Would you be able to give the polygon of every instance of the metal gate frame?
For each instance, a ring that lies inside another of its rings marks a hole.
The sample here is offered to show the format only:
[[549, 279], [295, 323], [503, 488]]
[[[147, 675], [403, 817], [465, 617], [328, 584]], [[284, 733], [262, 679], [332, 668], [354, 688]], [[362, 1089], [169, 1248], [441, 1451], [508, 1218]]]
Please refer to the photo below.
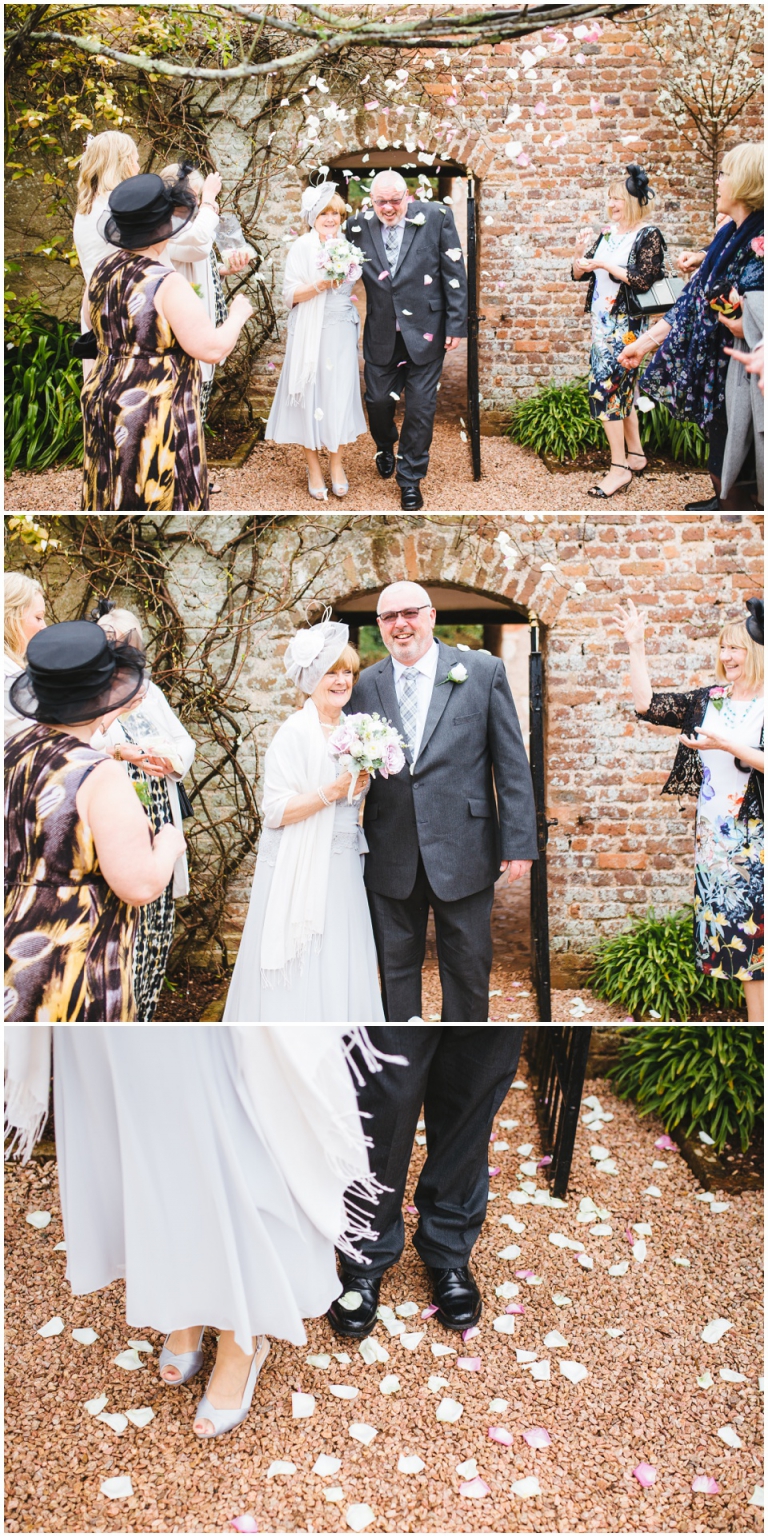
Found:
[[478, 355], [479, 331], [477, 271], [477, 208], [475, 196], [475, 180], [469, 168], [467, 174], [467, 273], [468, 295], [467, 364], [467, 393], [469, 433], [474, 481], [479, 481], [481, 477], [480, 416], [479, 409], [479, 359]]
[[544, 1152], [553, 1159], [546, 1171], [552, 1183], [552, 1194], [561, 1199], [565, 1197], [570, 1173], [592, 1030], [591, 1026], [551, 1026], [535, 1030], [532, 1048], [529, 1052], [529, 1063], [535, 1082], [535, 1105]]
[[540, 648], [539, 621], [535, 611], [529, 614], [530, 636], [529, 681], [529, 754], [535, 806], [538, 858], [531, 866], [530, 905], [533, 972], [537, 995], [539, 1020], [551, 1023], [551, 994], [546, 851], [550, 825], [556, 825], [557, 819], [546, 820], [546, 805], [544, 742], [544, 693], [543, 658]]

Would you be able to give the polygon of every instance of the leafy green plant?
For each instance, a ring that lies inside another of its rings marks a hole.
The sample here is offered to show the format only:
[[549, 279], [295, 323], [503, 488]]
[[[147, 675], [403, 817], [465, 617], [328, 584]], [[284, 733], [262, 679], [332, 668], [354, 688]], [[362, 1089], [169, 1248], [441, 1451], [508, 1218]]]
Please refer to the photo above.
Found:
[[597, 952], [589, 982], [597, 996], [610, 1002], [619, 1003], [633, 1015], [647, 1015], [654, 1011], [659, 1019], [686, 1021], [706, 1003], [717, 1002], [721, 1007], [738, 1006], [742, 998], [741, 984], [734, 982], [721, 982], [706, 976], [696, 969], [692, 910], [689, 906], [675, 913], [657, 917], [652, 907], [643, 918], [635, 919], [628, 930], [603, 942]]
[[757, 1121], [763, 1117], [764, 1101], [763, 1028], [747, 1026], [688, 1026], [680, 1029], [655, 1026], [621, 1030], [621, 1053], [619, 1063], [608, 1071], [620, 1097], [634, 1099], [641, 1115], [657, 1114], [668, 1132], [679, 1126], [686, 1136], [699, 1129], [706, 1131], [720, 1152], [728, 1139], [738, 1134], [742, 1151], [747, 1151]]
[[[79, 333], [77, 325], [45, 314], [34, 299], [7, 304], [6, 322], [4, 427], [5, 439], [5, 472], [8, 477], [17, 466], [31, 470], [41, 470], [58, 463], [82, 463], [83, 446], [80, 395], [83, 378], [81, 361], [71, 355], [72, 342]], [[16, 297], [6, 294], [6, 301]]]
[[676, 462], [705, 468], [708, 460], [708, 440], [695, 423], [675, 419], [664, 404], [656, 403], [652, 411], [638, 412], [641, 441], [646, 454], [666, 455]]
[[[505, 432], [515, 442], [563, 462], [567, 458], [573, 459], [592, 448], [606, 445], [601, 423], [590, 417], [587, 379], [582, 377], [561, 386], [552, 384], [513, 405]], [[653, 410], [638, 413], [641, 441], [647, 454], [665, 455], [675, 461], [702, 467], [706, 465], [708, 453], [707, 440], [695, 423], [677, 421], [663, 404], [655, 404]]]

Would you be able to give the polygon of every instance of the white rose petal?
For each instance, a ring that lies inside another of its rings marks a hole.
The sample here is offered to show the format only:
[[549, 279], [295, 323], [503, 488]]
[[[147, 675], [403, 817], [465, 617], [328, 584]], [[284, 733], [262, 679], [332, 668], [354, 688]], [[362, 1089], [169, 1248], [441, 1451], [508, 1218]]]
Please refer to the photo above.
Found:
[[699, 1201], [706, 1204], [711, 1203], [715, 1201], [715, 1195], [711, 1192], [696, 1193], [694, 1198]]
[[405, 1318], [414, 1316], [420, 1311], [418, 1305], [412, 1301], [408, 1301], [398, 1306], [395, 1310], [398, 1316]]
[[378, 1433], [377, 1429], [363, 1422], [356, 1422], [349, 1426], [349, 1436], [366, 1446], [370, 1445]]
[[703, 1389], [707, 1389], [714, 1385], [714, 1379], [708, 1369], [703, 1374], [697, 1377], [697, 1384]]
[[618, 1169], [614, 1159], [610, 1158], [606, 1158], [595, 1165], [597, 1171], [608, 1174], [618, 1174]]
[[714, 1140], [703, 1130], [698, 1132], [698, 1139], [704, 1144], [708, 1146], [714, 1146]]
[[506, 1281], [503, 1284], [495, 1288], [495, 1295], [501, 1299], [509, 1300], [519, 1294], [520, 1288], [516, 1282]]
[[495, 1331], [500, 1334], [511, 1335], [515, 1332], [515, 1321], [514, 1316], [505, 1314], [495, 1319], [493, 1326]]
[[638, 1223], [631, 1225], [634, 1232], [642, 1237], [648, 1237], [652, 1236], [652, 1225], [645, 1223]]
[[341, 1459], [336, 1458], [320, 1453], [311, 1471], [315, 1474], [322, 1477], [331, 1476], [337, 1474], [341, 1467]]
[[457, 1401], [451, 1398], [444, 1398], [439, 1404], [436, 1411], [436, 1417], [439, 1422], [455, 1423], [460, 1419], [463, 1413], [463, 1406]]
[[725, 1444], [734, 1449], [741, 1449], [743, 1444], [736, 1431], [732, 1425], [727, 1425], [717, 1430], [718, 1436]]
[[454, 1354], [457, 1354], [456, 1350], [441, 1343], [431, 1343], [431, 1350], [434, 1357], [442, 1357]]
[[517, 1233], [521, 1233], [525, 1231], [525, 1224], [509, 1214], [507, 1214], [499, 1219], [499, 1225], [504, 1225], [508, 1227], [513, 1231]]
[[30, 1225], [36, 1229], [41, 1230], [47, 1227], [51, 1221], [51, 1213], [43, 1211], [35, 1211], [27, 1215], [25, 1220]]
[[549, 1332], [545, 1337], [543, 1342], [546, 1348], [558, 1348], [567, 1347], [568, 1341], [558, 1331], [554, 1330]]
[[506, 1247], [498, 1253], [497, 1257], [506, 1260], [511, 1261], [520, 1257], [522, 1251], [519, 1246], [513, 1244]]
[[560, 1373], [570, 1381], [575, 1384], [587, 1377], [588, 1372], [586, 1367], [575, 1361], [567, 1361], [559, 1360]]
[[135, 1349], [127, 1349], [120, 1353], [114, 1360], [113, 1364], [118, 1366], [127, 1371], [132, 1371], [143, 1368], [145, 1364], [140, 1355]]
[[559, 1307], [563, 1307], [572, 1305], [572, 1300], [567, 1295], [560, 1293], [556, 1293], [552, 1295], [552, 1300], [555, 1306]]
[[434, 1393], [441, 1392], [451, 1385], [448, 1380], [438, 1375], [431, 1375], [428, 1380], [428, 1387], [430, 1391]]
[[702, 1341], [708, 1344], [714, 1344], [718, 1343], [725, 1333], [733, 1327], [733, 1323], [723, 1318], [717, 1318], [706, 1325], [701, 1334]]
[[715, 1201], [710, 1204], [709, 1209], [711, 1213], [717, 1213], [725, 1211], [730, 1208], [730, 1203], [726, 1202], [719, 1202]]
[[125, 1411], [127, 1417], [133, 1425], [139, 1428], [144, 1428], [155, 1417], [154, 1412], [151, 1407], [147, 1406], [134, 1409], [129, 1409]]
[[515, 1352], [518, 1363], [529, 1364], [537, 1360], [537, 1356], [536, 1352], [520, 1348], [516, 1348]]
[[84, 1406], [89, 1415], [94, 1416], [99, 1415], [104, 1409], [109, 1399], [105, 1393], [100, 1396], [85, 1402]]
[[623, 1336], [625, 1332], [625, 1328], [607, 1328], [605, 1332], [609, 1337], [616, 1338]]
[[54, 1246], [53, 1252], [66, 1252], [67, 1248], [66, 1242], [61, 1241]]
[[547, 1360], [534, 1362], [530, 1367], [530, 1376], [536, 1380], [550, 1380], [550, 1362]]
[[306, 1358], [308, 1364], [322, 1370], [329, 1368], [331, 1359], [330, 1354], [324, 1354], [311, 1355]]
[[661, 1191], [657, 1186], [651, 1185], [645, 1189], [642, 1193], [657, 1198], [661, 1197]]
[[141, 1339], [129, 1339], [128, 1346], [140, 1353], [153, 1354], [153, 1347], [148, 1341]]
[[101, 1412], [96, 1417], [97, 1420], [108, 1425], [115, 1433], [119, 1435], [123, 1433], [127, 1427], [128, 1421], [124, 1414], [109, 1414], [105, 1412]]
[[334, 1396], [341, 1399], [351, 1400], [357, 1397], [359, 1393], [359, 1389], [350, 1385], [329, 1385], [328, 1391]]
[[324, 1498], [326, 1502], [331, 1502], [339, 1504], [343, 1503], [345, 1497], [343, 1489], [339, 1487], [324, 1489]]
[[549, 1242], [557, 1247], [570, 1249], [576, 1252], [585, 1252], [585, 1245], [581, 1242], [559, 1232], [553, 1232], [548, 1235]]
[[624, 1260], [609, 1268], [608, 1275], [617, 1276], [623, 1276], [629, 1271], [629, 1261]]
[[607, 1224], [599, 1224], [589, 1228], [590, 1235], [595, 1236], [612, 1236], [613, 1230], [611, 1226]]
[[421, 1341], [425, 1337], [425, 1333], [423, 1332], [407, 1333], [400, 1335], [400, 1345], [404, 1348], [410, 1351], [416, 1350]]
[[65, 1326], [63, 1320], [59, 1317], [53, 1317], [46, 1323], [36, 1331], [41, 1337], [46, 1338], [57, 1336], [63, 1332]]
[[393, 1394], [399, 1391], [401, 1386], [399, 1378], [395, 1375], [387, 1375], [379, 1381], [379, 1391], [385, 1396]]
[[532, 1204], [531, 1196], [522, 1190], [508, 1192], [508, 1198], [513, 1205]]
[[647, 1245], [644, 1239], [641, 1238], [636, 1241], [632, 1247], [632, 1257], [638, 1263], [643, 1263], [647, 1256]]
[[266, 1477], [271, 1478], [280, 1475], [293, 1475], [297, 1470], [296, 1465], [289, 1461], [283, 1460], [272, 1461], [267, 1471]]
[[494, 1398], [489, 1405], [489, 1412], [496, 1414], [503, 1414], [507, 1412], [509, 1406], [508, 1401], [501, 1398]]
[[462, 257], [462, 251], [460, 247], [459, 248], [447, 249], [446, 254], [452, 261], [459, 261]]
[[512, 1483], [511, 1492], [518, 1497], [523, 1498], [528, 1498], [537, 1496], [541, 1494], [540, 1486], [536, 1476], [532, 1475]]
[[93, 1329], [87, 1328], [72, 1330], [72, 1336], [79, 1344], [88, 1345], [95, 1343], [99, 1336]]
[[478, 1476], [478, 1472], [476, 1460], [474, 1457], [461, 1463], [456, 1466], [456, 1473], [463, 1479], [472, 1479]]
[[293, 1392], [291, 1396], [292, 1402], [292, 1419], [301, 1419], [311, 1417], [314, 1413], [316, 1405], [316, 1400], [313, 1395], [297, 1392]]
[[391, 1337], [398, 1337], [403, 1335], [406, 1331], [406, 1324], [401, 1320], [384, 1316], [381, 1321]]
[[359, 1353], [366, 1364], [371, 1365], [377, 1363], [383, 1364], [389, 1360], [389, 1354], [379, 1342], [371, 1337], [362, 1341], [359, 1346]]
[[110, 1499], [126, 1498], [133, 1496], [133, 1486], [129, 1476], [123, 1475], [104, 1480], [100, 1485], [100, 1492]]
[[728, 1368], [720, 1368], [719, 1375], [722, 1380], [733, 1383], [744, 1382], [748, 1380], [745, 1375]]
[[756, 1485], [748, 1504], [763, 1508], [765, 1503], [764, 1498], [764, 1487], [762, 1486]]
[[417, 1474], [423, 1470], [426, 1465], [418, 1455], [406, 1456], [401, 1454], [398, 1461], [397, 1468], [398, 1472], [405, 1474]]
[[597, 1162], [602, 1161], [610, 1157], [610, 1153], [608, 1149], [596, 1144], [591, 1147], [589, 1151], [591, 1158]]
[[[336, 1361], [343, 1365], [347, 1365], [351, 1364], [351, 1358], [347, 1352], [334, 1352], [333, 1356]], [[384, 1355], [385, 1359], [389, 1359], [385, 1351]]]

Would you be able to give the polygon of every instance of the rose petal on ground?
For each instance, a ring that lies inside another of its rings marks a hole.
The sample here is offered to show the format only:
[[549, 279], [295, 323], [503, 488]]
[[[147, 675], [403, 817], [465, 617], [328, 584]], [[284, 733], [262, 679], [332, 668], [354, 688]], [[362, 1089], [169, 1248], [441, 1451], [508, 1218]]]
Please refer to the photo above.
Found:
[[672, 1263], [683, 1267], [690, 1268], [690, 1260], [683, 1257], [672, 1257]]
[[607, 1328], [605, 1332], [609, 1336], [613, 1338], [621, 1337], [625, 1332], [624, 1328]]
[[632, 1224], [632, 1231], [640, 1237], [648, 1237], [652, 1236], [652, 1225], [647, 1223], [638, 1223], [636, 1224]]
[[498, 1253], [497, 1257], [506, 1260], [514, 1260], [520, 1257], [522, 1251], [519, 1246], [513, 1244], [508, 1246]]
[[140, 1339], [129, 1339], [128, 1344], [129, 1347], [136, 1350], [141, 1353], [153, 1354], [153, 1347], [148, 1341]]
[[466, 1343], [473, 1338], [478, 1337], [481, 1332], [478, 1326], [473, 1326], [461, 1332], [462, 1334], [462, 1341]]
[[61, 1241], [54, 1246], [53, 1252], [66, 1252], [67, 1248], [66, 1242]]
[[459, 1490], [460, 1496], [475, 1499], [482, 1498], [490, 1493], [489, 1487], [482, 1478], [477, 1477], [469, 1481], [461, 1484]]
[[530, 1375], [534, 1380], [541, 1381], [548, 1381], [551, 1377], [550, 1364], [549, 1360], [535, 1361], [530, 1368]]
[[501, 1171], [500, 1166], [489, 1166], [488, 1171], [489, 1177], [494, 1177], [498, 1175]]
[[698, 1138], [704, 1145], [713, 1146], [714, 1141], [705, 1131], [701, 1130], [698, 1133]]
[[91, 1400], [85, 1402], [84, 1407], [90, 1415], [95, 1416], [101, 1413], [106, 1406], [109, 1398], [104, 1394]]
[[230, 1526], [239, 1532], [258, 1532], [259, 1528], [254, 1516], [250, 1512], [234, 1518], [230, 1521]]
[[514, 1318], [508, 1315], [504, 1314], [494, 1320], [493, 1327], [496, 1332], [507, 1335], [512, 1335], [515, 1329]]
[[513, 1231], [517, 1233], [523, 1233], [525, 1230], [525, 1224], [509, 1214], [507, 1214], [498, 1219], [500, 1225], [505, 1225]]
[[641, 1462], [632, 1470], [633, 1475], [644, 1488], [652, 1486], [656, 1482], [657, 1474], [657, 1469], [653, 1466], [645, 1462]]
[[395, 1337], [403, 1335], [406, 1331], [406, 1326], [403, 1321], [387, 1315], [383, 1316], [381, 1320], [390, 1336]]
[[28, 1214], [25, 1219], [27, 1223], [36, 1229], [41, 1230], [47, 1227], [51, 1221], [51, 1213], [44, 1211], [36, 1211]]
[[416, 1474], [422, 1471], [426, 1465], [418, 1455], [406, 1456], [401, 1454], [398, 1461], [397, 1468], [400, 1473], [407, 1474]]
[[536, 1476], [529, 1476], [512, 1484], [511, 1488], [511, 1492], [518, 1497], [523, 1498], [530, 1498], [541, 1494], [541, 1490]]
[[325, 1477], [334, 1475], [338, 1473], [341, 1467], [341, 1460], [324, 1454], [320, 1454], [317, 1459], [311, 1471], [319, 1476]]
[[532, 1204], [531, 1196], [522, 1190], [518, 1190], [509, 1192], [508, 1198], [513, 1205]]
[[664, 1134], [654, 1142], [654, 1146], [658, 1149], [666, 1151], [677, 1151], [677, 1145], [668, 1134]]
[[523, 1432], [523, 1438], [529, 1446], [534, 1449], [543, 1449], [551, 1445], [551, 1439], [547, 1430], [542, 1427], [534, 1427]]
[[371, 1365], [376, 1363], [383, 1364], [389, 1361], [390, 1357], [388, 1351], [376, 1340], [372, 1338], [367, 1338], [360, 1343], [359, 1348], [359, 1353], [367, 1365]]
[[[127, 1371], [132, 1371], [143, 1368], [146, 1364], [141, 1358], [140, 1354], [135, 1349], [128, 1349], [121, 1352], [112, 1363]], [[92, 1333], [92, 1331], [77, 1331], [84, 1333]], [[82, 1342], [85, 1343], [91, 1343], [90, 1339]], [[73, 1337], [77, 1332], [73, 1331]]]
[[504, 1427], [493, 1426], [488, 1429], [487, 1435], [490, 1440], [509, 1447], [513, 1444], [514, 1438], [511, 1432]]
[[525, 1311], [524, 1305], [519, 1303], [510, 1303], [505, 1309], [505, 1314], [513, 1315], [515, 1316], [524, 1315]]
[[597, 1172], [611, 1174], [618, 1174], [618, 1168], [613, 1158], [607, 1158], [595, 1164]]
[[455, 1471], [460, 1477], [468, 1480], [478, 1476], [478, 1471], [475, 1457], [473, 1457], [457, 1465]]
[[559, 1232], [551, 1232], [548, 1236], [549, 1242], [555, 1246], [561, 1248], [565, 1248], [578, 1252], [583, 1252], [585, 1247], [582, 1242], [569, 1237]]
[[387, 1396], [399, 1391], [401, 1386], [399, 1378], [395, 1375], [386, 1375], [379, 1383], [379, 1390], [383, 1395]]
[[530, 1178], [535, 1178], [538, 1171], [538, 1163], [535, 1161], [528, 1161], [520, 1164], [520, 1172]]
[[130, 1477], [125, 1475], [105, 1479], [100, 1485], [100, 1492], [110, 1499], [126, 1498], [133, 1496], [133, 1487]]
[[36, 1331], [42, 1338], [48, 1338], [56, 1336], [62, 1333], [65, 1327], [63, 1319], [59, 1317], [53, 1317]]
[[495, 1398], [490, 1402], [489, 1407], [490, 1412], [499, 1414], [504, 1413], [509, 1409], [508, 1401], [501, 1398]]
[[717, 1494], [721, 1492], [720, 1487], [712, 1476], [698, 1475], [692, 1481], [691, 1488], [693, 1492], [708, 1494]]
[[398, 1305], [395, 1311], [397, 1315], [404, 1318], [414, 1316], [420, 1311], [417, 1304], [409, 1301]]
[[661, 1191], [657, 1186], [651, 1185], [641, 1193], [654, 1197], [661, 1197]]
[[733, 1326], [732, 1322], [723, 1318], [717, 1318], [706, 1325], [701, 1334], [702, 1341], [708, 1344], [716, 1344]]
[[506, 1299], [519, 1295], [520, 1288], [516, 1282], [506, 1281], [499, 1286], [495, 1288], [495, 1296]]
[[421, 1341], [425, 1336], [424, 1331], [412, 1333], [404, 1333], [399, 1336], [401, 1346], [407, 1350], [412, 1351], [416, 1350]]
[[611, 1226], [607, 1224], [597, 1224], [589, 1229], [590, 1236], [612, 1236], [613, 1230]]
[[292, 1406], [292, 1419], [301, 1419], [311, 1417], [314, 1413], [316, 1405], [316, 1398], [312, 1395], [299, 1392], [293, 1392], [291, 1396]]
[[708, 1369], [703, 1374], [697, 1377], [697, 1384], [703, 1389], [707, 1389], [713, 1385], [714, 1385], [714, 1379]]
[[266, 1474], [267, 1478], [283, 1475], [293, 1475], [297, 1470], [296, 1465], [289, 1461], [283, 1460], [276, 1460], [271, 1463]]
[[536, 1352], [531, 1351], [519, 1348], [517, 1348], [515, 1352], [518, 1363], [524, 1363], [528, 1364], [537, 1360], [537, 1356]]
[[717, 1435], [725, 1444], [734, 1449], [741, 1449], [743, 1444], [734, 1427], [729, 1424], [718, 1429]]
[[99, 1337], [95, 1331], [89, 1328], [72, 1330], [72, 1337], [79, 1343], [85, 1345], [89, 1345], [96, 1342]]
[[128, 1421], [125, 1415], [121, 1414], [110, 1414], [103, 1412], [94, 1417], [99, 1421], [108, 1425], [115, 1433], [119, 1435], [123, 1433], [127, 1427]]
[[453, 1354], [457, 1354], [455, 1349], [441, 1343], [432, 1343], [431, 1348], [432, 1354], [436, 1357], [442, 1357]]
[[[350, 1385], [329, 1385], [329, 1392], [334, 1396], [338, 1398], [352, 1400], [358, 1396], [359, 1389]], [[294, 1413], [294, 1417], [303, 1417], [297, 1416]]]
[[719, 1371], [719, 1375], [722, 1380], [734, 1383], [745, 1382], [749, 1379], [744, 1375], [732, 1369], [722, 1367]]
[[576, 1262], [579, 1263], [582, 1268], [589, 1270], [594, 1269], [594, 1260], [585, 1253], [579, 1253], [575, 1255]]
[[756, 1485], [748, 1504], [756, 1506], [760, 1508], [764, 1508], [764, 1487], [762, 1486]]
[[358, 1292], [353, 1290], [344, 1293], [338, 1300], [338, 1305], [348, 1311], [353, 1311], [359, 1308], [362, 1304], [362, 1295]]
[[543, 1343], [546, 1348], [559, 1348], [568, 1346], [568, 1341], [558, 1331], [553, 1330], [546, 1335]]
[[347, 1524], [353, 1531], [358, 1532], [365, 1530], [376, 1518], [374, 1512], [368, 1504], [355, 1504], [347, 1507], [344, 1514]]
[[439, 1422], [455, 1423], [460, 1419], [463, 1413], [463, 1406], [457, 1401], [451, 1398], [444, 1398], [439, 1404], [436, 1411], [436, 1417]]
[[433, 1304], [423, 1310], [420, 1315], [421, 1320], [424, 1321], [428, 1319], [438, 1312], [437, 1306]]
[[657, 1170], [665, 1170], [668, 1166], [666, 1162], [658, 1160], [654, 1160], [652, 1163], [652, 1169]]
[[428, 1386], [430, 1391], [434, 1393], [440, 1392], [451, 1386], [448, 1380], [438, 1375], [431, 1375], [428, 1380]]
[[349, 1436], [365, 1445], [370, 1445], [375, 1437], [379, 1433], [377, 1429], [363, 1422], [355, 1422], [349, 1428]]
[[458, 1368], [467, 1371], [480, 1372], [482, 1369], [482, 1359], [479, 1357], [471, 1358], [458, 1358], [456, 1364]]
[[339, 1504], [343, 1503], [345, 1496], [342, 1487], [333, 1487], [324, 1490], [324, 1497], [325, 1501]]
[[629, 1271], [629, 1261], [622, 1261], [615, 1265], [610, 1267], [609, 1268], [608, 1275], [615, 1276], [623, 1276]]
[[514, 1273], [519, 1278], [527, 1281], [536, 1275], [531, 1269], [521, 1269]]
[[572, 1300], [566, 1294], [560, 1293], [555, 1293], [552, 1297], [553, 1304], [559, 1307], [563, 1307], [572, 1305]]
[[560, 1360], [559, 1365], [560, 1373], [573, 1383], [576, 1384], [586, 1378], [588, 1374], [587, 1368], [581, 1364], [573, 1360], [568, 1361]]
[[125, 1410], [126, 1416], [131, 1423], [138, 1428], [144, 1428], [155, 1417], [154, 1412], [150, 1406]]
[[307, 1363], [319, 1369], [324, 1370], [330, 1367], [331, 1358], [329, 1354], [321, 1354], [307, 1356]]
[[594, 1161], [599, 1162], [604, 1160], [610, 1157], [610, 1153], [608, 1149], [598, 1144], [596, 1144], [589, 1148], [589, 1155]]
[[719, 1202], [715, 1201], [710, 1204], [709, 1209], [711, 1213], [719, 1213], [730, 1209], [730, 1203], [726, 1202]]

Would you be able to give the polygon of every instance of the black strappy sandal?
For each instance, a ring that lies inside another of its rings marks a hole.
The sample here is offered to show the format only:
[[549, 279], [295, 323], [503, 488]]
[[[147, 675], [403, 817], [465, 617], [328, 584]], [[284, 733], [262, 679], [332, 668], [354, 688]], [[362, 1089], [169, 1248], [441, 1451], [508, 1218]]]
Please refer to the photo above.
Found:
[[607, 493], [598, 486], [594, 486], [588, 490], [587, 494], [591, 497], [598, 499], [609, 499], [619, 493], [627, 491], [632, 483], [634, 473], [628, 465], [617, 464], [611, 463], [610, 468], [620, 468], [628, 470], [630, 477], [629, 481], [618, 487], [611, 493]]
[[643, 457], [647, 460], [642, 468], [632, 472], [633, 475], [637, 478], [641, 477], [645, 472], [648, 466], [647, 456], [644, 453], [636, 451], [627, 451], [627, 457]]

